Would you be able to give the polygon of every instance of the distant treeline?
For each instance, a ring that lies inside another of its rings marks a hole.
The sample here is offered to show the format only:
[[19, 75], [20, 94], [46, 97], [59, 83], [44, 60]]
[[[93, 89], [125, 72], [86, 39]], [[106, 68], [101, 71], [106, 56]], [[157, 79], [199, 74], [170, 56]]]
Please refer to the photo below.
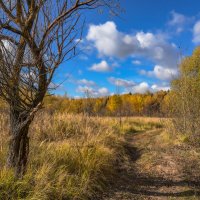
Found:
[[48, 110], [52, 112], [56, 111], [69, 113], [76, 114], [82, 113], [94, 116], [98, 115], [99, 116], [164, 116], [167, 112], [168, 108], [169, 100], [168, 96], [169, 92], [163, 91], [158, 91], [160, 92], [152, 93], [148, 92], [144, 94], [131, 94], [115, 95], [107, 97], [95, 98], [88, 98], [72, 99], [67, 97], [55, 96], [49, 96], [45, 98], [45, 106]]

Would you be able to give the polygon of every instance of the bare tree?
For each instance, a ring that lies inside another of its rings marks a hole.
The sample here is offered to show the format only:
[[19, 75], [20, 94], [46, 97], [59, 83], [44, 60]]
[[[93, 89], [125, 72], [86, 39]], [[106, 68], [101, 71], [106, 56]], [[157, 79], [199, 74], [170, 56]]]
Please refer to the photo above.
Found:
[[9, 167], [15, 168], [15, 173], [17, 177], [21, 177], [25, 173], [29, 150], [29, 140], [28, 133], [29, 127], [36, 113], [42, 106], [42, 102], [48, 89], [50, 89], [53, 77], [56, 70], [62, 62], [70, 59], [76, 55], [76, 47], [80, 40], [82, 34], [82, 30], [84, 22], [82, 15], [84, 10], [97, 8], [103, 6], [116, 7], [118, 2], [114, 0], [0, 0], [0, 96], [10, 105], [10, 136], [9, 153], [7, 163]]

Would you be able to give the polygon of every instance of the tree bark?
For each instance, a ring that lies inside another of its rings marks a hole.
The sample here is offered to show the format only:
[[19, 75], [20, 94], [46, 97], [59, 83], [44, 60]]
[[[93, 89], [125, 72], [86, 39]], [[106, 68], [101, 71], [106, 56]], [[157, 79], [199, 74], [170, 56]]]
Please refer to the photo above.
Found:
[[30, 120], [26, 121], [26, 118], [20, 118], [20, 113], [16, 111], [11, 111], [10, 114], [10, 139], [8, 155], [7, 163], [8, 167], [13, 168], [14, 168], [15, 176], [17, 178], [22, 178], [26, 171], [28, 155], [29, 153], [29, 140], [28, 133], [30, 124], [32, 120]]

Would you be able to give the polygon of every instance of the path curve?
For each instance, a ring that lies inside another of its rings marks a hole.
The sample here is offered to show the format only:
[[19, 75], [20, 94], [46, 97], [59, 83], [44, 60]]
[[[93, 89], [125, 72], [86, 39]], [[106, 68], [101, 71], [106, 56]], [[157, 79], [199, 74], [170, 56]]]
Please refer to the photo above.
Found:
[[178, 156], [173, 152], [176, 152], [176, 149], [170, 149], [169, 146], [165, 146], [162, 142], [161, 135], [163, 131], [162, 129], [156, 129], [158, 130], [149, 131], [142, 133], [136, 133], [127, 135], [126, 139], [127, 143], [125, 147], [125, 151], [129, 158], [125, 166], [119, 169], [118, 177], [115, 186], [112, 187], [108, 196], [103, 199], [106, 200], [138, 200], [142, 199], [155, 200], [161, 200], [182, 199], [193, 200], [200, 199], [200, 182], [195, 180], [186, 178], [183, 168], [179, 162]]

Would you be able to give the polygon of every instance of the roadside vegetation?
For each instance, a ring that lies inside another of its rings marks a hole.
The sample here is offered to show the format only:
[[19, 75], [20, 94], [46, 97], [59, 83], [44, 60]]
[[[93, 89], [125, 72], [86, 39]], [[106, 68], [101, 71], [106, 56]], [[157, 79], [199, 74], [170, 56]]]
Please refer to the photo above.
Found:
[[169, 96], [170, 104], [169, 114], [172, 118], [173, 128], [171, 129], [171, 133], [178, 136], [184, 138], [184, 140], [192, 145], [199, 146], [200, 142], [200, 84], [200, 47], [196, 48], [191, 56], [188, 56], [183, 59], [180, 65], [180, 74], [177, 78], [172, 81], [172, 89]]

